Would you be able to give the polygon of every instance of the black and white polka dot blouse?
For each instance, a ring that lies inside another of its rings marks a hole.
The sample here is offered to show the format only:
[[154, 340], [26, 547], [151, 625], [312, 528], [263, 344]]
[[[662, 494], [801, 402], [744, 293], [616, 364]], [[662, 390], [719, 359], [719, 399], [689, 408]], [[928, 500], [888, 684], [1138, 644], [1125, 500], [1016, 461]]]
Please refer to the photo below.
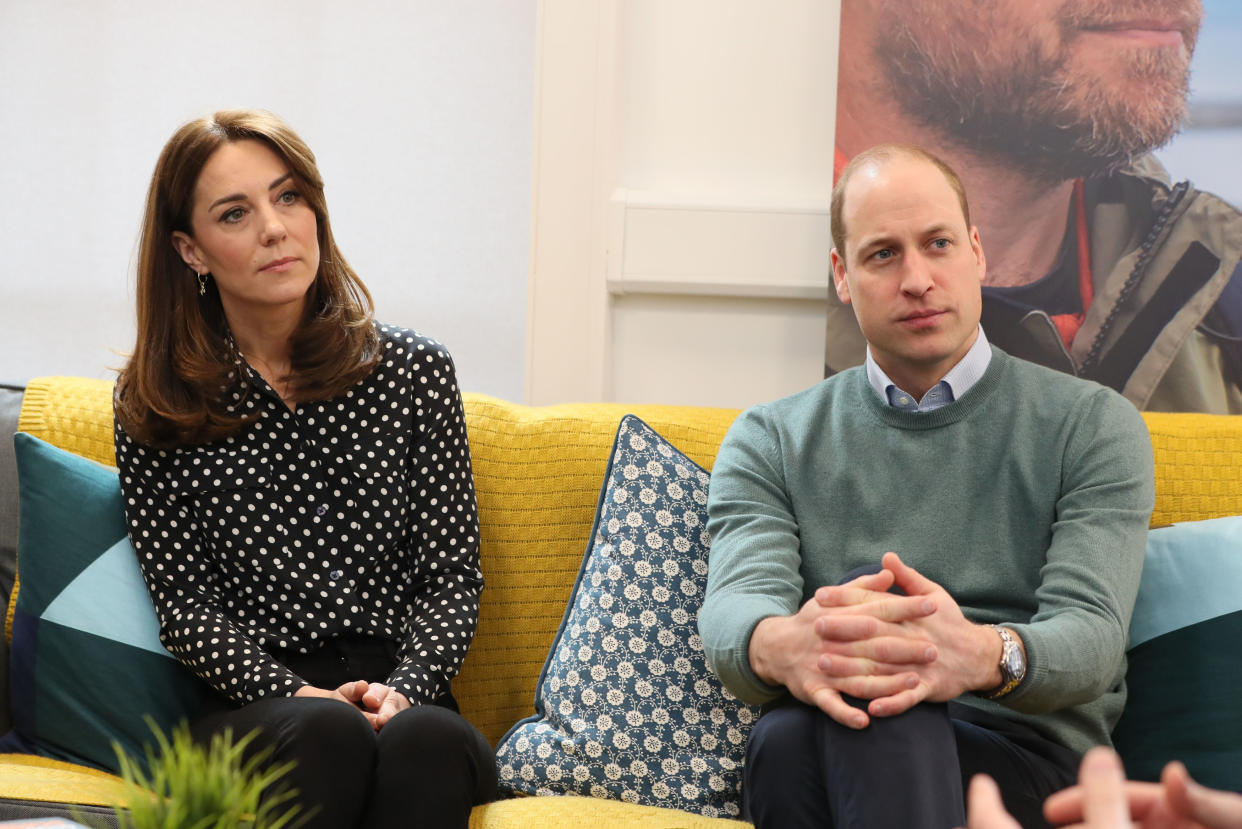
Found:
[[463, 409], [450, 356], [441, 344], [406, 330], [379, 325], [383, 356], [373, 373], [340, 398], [303, 403], [291, 412], [262, 378], [239, 358], [238, 371], [257, 393], [231, 392], [235, 406], [260, 418], [237, 435], [200, 446], [161, 450], [137, 444], [117, 425], [116, 451], [129, 531], [161, 625], [161, 639], [169, 650], [220, 692], [239, 703], [293, 694], [306, 683], [266, 653], [271, 649], [315, 650], [323, 641], [346, 633], [366, 634], [399, 642], [398, 664], [388, 683], [418, 705], [447, 692], [472, 639], [483, 581], [478, 560], [479, 532]]

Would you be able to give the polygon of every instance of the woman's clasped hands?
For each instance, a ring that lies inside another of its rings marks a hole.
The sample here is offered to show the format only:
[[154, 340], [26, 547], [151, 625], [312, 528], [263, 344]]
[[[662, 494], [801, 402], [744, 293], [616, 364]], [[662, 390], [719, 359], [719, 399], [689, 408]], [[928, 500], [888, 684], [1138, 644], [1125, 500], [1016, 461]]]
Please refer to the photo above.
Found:
[[357, 707], [377, 732], [400, 712], [410, 707], [410, 702], [405, 695], [386, 685], [379, 683], [369, 683], [363, 679], [344, 683], [334, 690], [324, 689], [309, 685], [304, 686], [294, 694], [300, 697], [317, 697], [337, 699]]

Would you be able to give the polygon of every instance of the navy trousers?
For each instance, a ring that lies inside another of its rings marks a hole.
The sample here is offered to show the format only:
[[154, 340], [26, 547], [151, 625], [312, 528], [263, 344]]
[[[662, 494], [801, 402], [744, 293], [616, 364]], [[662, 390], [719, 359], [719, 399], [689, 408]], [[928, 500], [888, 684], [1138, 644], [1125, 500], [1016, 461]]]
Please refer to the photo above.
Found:
[[958, 703], [921, 704], [894, 718], [875, 718], [861, 732], [841, 726], [817, 709], [788, 697], [768, 709], [753, 728], [747, 748], [743, 788], [747, 817], [759, 827], [861, 829], [948, 829], [965, 825], [964, 791], [974, 773], [987, 773], [998, 781], [1006, 806], [1023, 827], [1043, 827], [1042, 802], [1050, 794], [1075, 782], [1078, 754], [1048, 740], [1028, 728]]
[[[998, 782], [1006, 808], [1025, 829], [1045, 829], [1041, 805], [1048, 795], [1075, 782], [1080, 756], [1025, 726], [959, 703], [923, 703], [896, 717], [872, 717], [868, 727], [860, 731], [841, 726], [818, 709], [787, 696], [765, 707], [749, 738], [743, 776], [743, 796], [747, 816], [758, 828], [807, 829], [951, 829], [965, 825], [965, 790], [975, 773], [987, 773]], [[878, 571], [878, 565], [854, 569], [841, 582]], [[846, 697], [854, 706], [866, 709], [866, 701]]]

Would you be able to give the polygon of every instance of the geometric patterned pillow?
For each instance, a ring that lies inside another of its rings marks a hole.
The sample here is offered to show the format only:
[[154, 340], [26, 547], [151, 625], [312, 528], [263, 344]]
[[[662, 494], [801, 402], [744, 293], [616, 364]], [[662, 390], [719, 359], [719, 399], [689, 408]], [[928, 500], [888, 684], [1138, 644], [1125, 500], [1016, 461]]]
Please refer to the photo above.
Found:
[[1124, 761], [1129, 777], [1156, 781], [1164, 764], [1173, 759], [1182, 760], [1196, 781], [1218, 788], [1242, 792], [1242, 660], [1238, 655], [1238, 642], [1242, 640], [1242, 517], [1228, 517], [1166, 526], [1149, 531], [1145, 562], [1130, 629], [1127, 678], [1128, 698], [1124, 712], [1113, 733], [1114, 742]]
[[19, 488], [18, 590], [11, 628], [10, 681], [13, 730], [0, 739], [0, 751], [32, 753], [115, 771], [117, 762], [111, 743], [115, 739], [132, 758], [143, 758], [142, 745], [155, 743], [143, 715], [150, 714], [164, 731], [196, 712], [210, 690], [167, 651], [158, 639], [159, 626], [128, 538], [117, 472], [20, 432], [14, 436]]
[[512, 793], [542, 795], [573, 793], [685, 810], [713, 817], [740, 817], [740, 783], [746, 740], [759, 711], [735, 699], [708, 669], [696, 627], [706, 582], [709, 539], [705, 526], [708, 474], [635, 416], [627, 415], [620, 424], [600, 497], [592, 535], [569, 604], [536, 688], [535, 715], [516, 723], [496, 749], [501, 789]]

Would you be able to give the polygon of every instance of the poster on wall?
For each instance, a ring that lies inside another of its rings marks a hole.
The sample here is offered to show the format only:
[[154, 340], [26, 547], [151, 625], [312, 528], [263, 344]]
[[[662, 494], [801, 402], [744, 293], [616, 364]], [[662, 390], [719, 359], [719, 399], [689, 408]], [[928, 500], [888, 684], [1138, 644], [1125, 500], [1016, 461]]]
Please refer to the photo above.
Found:
[[[1242, 166], [1236, 161], [1242, 142], [1242, 8], [1232, 0], [1069, 0], [1041, 3], [1022, 0], [842, 0], [834, 167], [838, 174], [852, 155], [881, 142], [905, 142], [927, 148], [954, 168], [962, 178], [987, 259], [982, 321], [988, 340], [1014, 355], [1114, 387], [1141, 409], [1242, 414]], [[829, 292], [825, 368], [827, 375], [862, 362], [866, 348], [852, 311]]]

